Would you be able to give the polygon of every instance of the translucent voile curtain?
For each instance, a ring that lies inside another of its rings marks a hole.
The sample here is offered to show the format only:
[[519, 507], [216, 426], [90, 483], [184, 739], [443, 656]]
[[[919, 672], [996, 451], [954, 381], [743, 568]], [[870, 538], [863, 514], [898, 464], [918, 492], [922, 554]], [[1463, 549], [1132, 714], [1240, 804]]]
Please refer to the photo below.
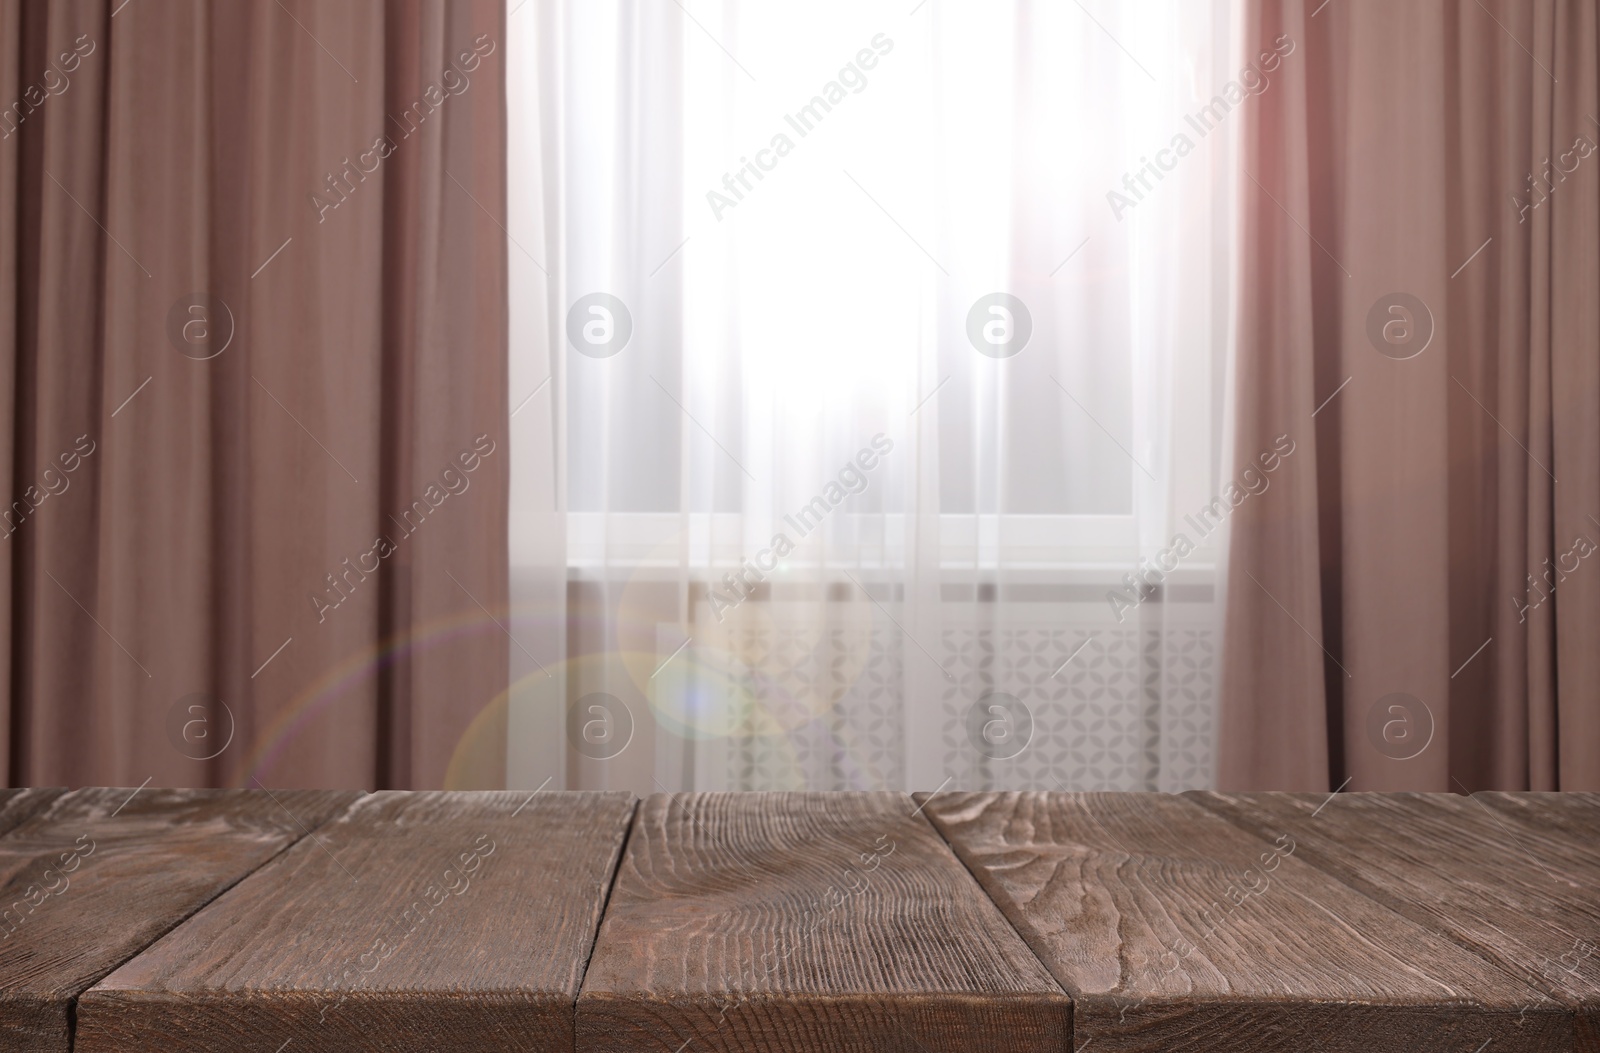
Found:
[[513, 660], [512, 783], [659, 788], [927, 788], [935, 785], [1171, 789], [1210, 783], [1217, 640], [1215, 569], [1228, 516], [1220, 511], [1202, 532], [1184, 522], [1219, 496], [1236, 112], [1265, 87], [1242, 87], [1230, 4], [1166, 4], [1138, 14], [1114, 5], [821, 4], [798, 8], [730, 2], [660, 6], [560, 3], [512, 11], [509, 33], [535, 60], [511, 82], [511, 211], [513, 303], [513, 631], [538, 645]]

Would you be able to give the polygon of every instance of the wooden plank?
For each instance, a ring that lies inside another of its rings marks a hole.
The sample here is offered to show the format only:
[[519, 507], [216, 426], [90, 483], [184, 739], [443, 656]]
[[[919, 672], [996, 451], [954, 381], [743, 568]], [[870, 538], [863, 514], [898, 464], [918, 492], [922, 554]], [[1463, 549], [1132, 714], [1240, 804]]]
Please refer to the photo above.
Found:
[[635, 800], [628, 793], [383, 792], [372, 794], [245, 881], [87, 993], [78, 1012], [77, 1053], [227, 1053], [245, 1048], [270, 1053], [291, 1042], [290, 1053], [381, 1051], [388, 1053], [537, 1053], [573, 1050], [572, 1008]]
[[578, 1049], [584, 1053], [783, 1051], [950, 1053], [975, 1049], [1063, 1053], [1070, 1038], [1070, 1002], [904, 794], [847, 792], [654, 795], [641, 804], [577, 1007]]
[[1470, 1053], [1491, 1042], [1493, 1052], [1564, 1049], [1570, 1027], [1559, 1008], [1534, 1004], [1535, 992], [1461, 948], [1381, 906], [1304, 862], [1299, 846], [1304, 824], [1287, 825], [1263, 842], [1189, 801], [1168, 795], [1137, 793], [946, 793], [929, 799], [928, 814], [1074, 1000], [1074, 1049], [1092, 1044], [1092, 1053], [1251, 1051]]
[[[1537, 1005], [1559, 1004], [1570, 1009], [1573, 1031], [1567, 1046], [1582, 1050], [1600, 1049], [1600, 906], [1594, 891], [1600, 882], [1600, 826], [1591, 810], [1584, 842], [1572, 836], [1582, 827], [1563, 832], [1555, 818], [1525, 826], [1514, 817], [1497, 815], [1490, 804], [1451, 794], [1357, 793], [1322, 795], [1193, 793], [1191, 798], [1262, 837], [1293, 825], [1303, 858], [1354, 888], [1480, 955], [1533, 988]], [[1543, 809], [1548, 815], [1558, 807], [1552, 802]], [[1320, 806], [1315, 821], [1306, 818]]]
[[0, 790], [0, 837], [10, 831], [46, 807], [66, 791], [60, 788], [13, 788]]
[[59, 796], [0, 840], [0, 1049], [62, 1053], [70, 1048], [69, 1022], [74, 1001], [89, 986], [348, 803], [355, 794], [318, 791], [131, 790], [125, 789], [80, 789]]
[[1471, 795], [1471, 801], [1488, 807], [1495, 817], [1511, 819], [1513, 829], [1506, 831], [1509, 837], [1517, 839], [1521, 824], [1527, 824], [1561, 838], [1570, 849], [1588, 853], [1600, 854], [1600, 793], [1586, 792], [1513, 792], [1481, 791]]

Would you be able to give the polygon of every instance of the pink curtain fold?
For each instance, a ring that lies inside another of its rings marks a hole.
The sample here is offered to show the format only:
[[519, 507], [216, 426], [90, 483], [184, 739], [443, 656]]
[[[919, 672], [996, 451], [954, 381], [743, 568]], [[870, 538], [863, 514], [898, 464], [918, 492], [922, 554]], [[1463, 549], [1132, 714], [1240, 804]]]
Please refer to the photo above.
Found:
[[1299, 448], [1272, 497], [1236, 512], [1230, 549], [1217, 778], [1224, 788], [1323, 790], [1600, 789], [1600, 289], [1600, 103], [1595, 3], [1548, 0], [1485, 0], [1484, 4], [1254, 1], [1248, 6], [1248, 53], [1267, 50], [1285, 34], [1300, 46], [1246, 113], [1234, 458], [1242, 463], [1287, 433]]
[[0, 480], [12, 513], [0, 530], [0, 682], [6, 686], [0, 757], [8, 783], [401, 787], [501, 785], [507, 641], [496, 620], [506, 605], [506, 364], [504, 5], [491, 2], [26, 2], [0, 0], [0, 159], [0, 428], [12, 441]]

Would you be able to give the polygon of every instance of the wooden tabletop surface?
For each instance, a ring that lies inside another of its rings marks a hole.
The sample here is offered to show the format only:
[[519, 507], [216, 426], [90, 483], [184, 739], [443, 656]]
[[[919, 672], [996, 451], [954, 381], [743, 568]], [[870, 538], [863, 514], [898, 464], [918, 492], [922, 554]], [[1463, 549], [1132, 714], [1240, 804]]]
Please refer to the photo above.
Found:
[[640, 802], [628, 793], [215, 791], [87, 789], [0, 791], [0, 1050], [70, 1053], [706, 1053], [824, 1051], [1131, 1053], [1135, 1051], [1485, 1053], [1600, 1049], [1600, 795], [931, 793], [656, 794]]

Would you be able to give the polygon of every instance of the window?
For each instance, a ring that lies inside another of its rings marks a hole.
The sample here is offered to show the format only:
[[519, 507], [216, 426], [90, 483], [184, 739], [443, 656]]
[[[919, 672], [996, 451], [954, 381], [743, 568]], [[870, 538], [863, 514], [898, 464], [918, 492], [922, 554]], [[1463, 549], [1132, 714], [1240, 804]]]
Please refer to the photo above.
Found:
[[[512, 88], [512, 216], [522, 206], [551, 253], [547, 276], [521, 266], [534, 323], [512, 327], [526, 389], [549, 371], [553, 472], [523, 485], [551, 492], [569, 574], [576, 581], [677, 583], [679, 601], [659, 608], [666, 643], [724, 615], [715, 597], [777, 601], [787, 588], [858, 589], [891, 606], [936, 596], [923, 636], [968, 617], [958, 596], [1058, 604], [1027, 615], [1067, 625], [1066, 596], [1092, 621], [1108, 611], [1101, 595], [1170, 538], [1178, 518], [1212, 498], [1220, 456], [1232, 197], [1227, 114], [1194, 122], [1230, 69], [1232, 13], [1228, 3], [835, 3], [780, 5], [729, 0], [647, 5], [573, 2], [553, 4], [524, 27], [556, 72]], [[1202, 551], [1170, 580], [1210, 586], [1209, 552]], [[898, 644], [946, 663], [911, 630]]]

